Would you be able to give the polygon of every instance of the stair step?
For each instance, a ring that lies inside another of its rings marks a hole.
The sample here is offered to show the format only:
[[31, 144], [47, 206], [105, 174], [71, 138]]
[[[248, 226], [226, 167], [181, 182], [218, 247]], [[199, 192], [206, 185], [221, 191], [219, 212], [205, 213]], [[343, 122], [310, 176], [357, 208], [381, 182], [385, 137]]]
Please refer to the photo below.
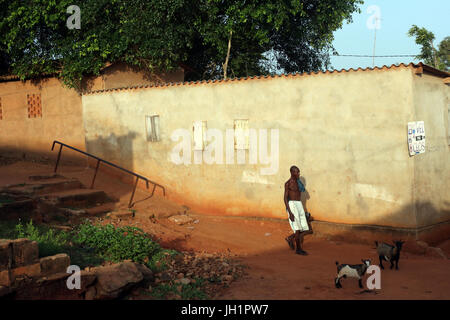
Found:
[[68, 191], [55, 192], [47, 194], [41, 197], [42, 199], [50, 201], [61, 207], [83, 208], [90, 207], [100, 204], [113, 201], [109, 198], [104, 191], [91, 189], [73, 189]]
[[34, 209], [33, 208], [33, 200], [29, 199], [24, 199], [26, 200], [17, 200], [13, 202], [4, 203], [0, 203], [0, 212], [24, 211], [25, 211]]
[[48, 175], [34, 175], [27, 177], [32, 181], [36, 181], [52, 179], [59, 178], [64, 178], [63, 176], [56, 174], [52, 174]]
[[43, 195], [49, 193], [68, 190], [77, 189], [82, 189], [83, 185], [78, 180], [74, 179], [57, 179], [59, 180], [45, 181], [41, 181], [38, 183], [21, 184], [13, 186], [7, 187], [7, 192], [11, 193], [29, 195]]
[[86, 209], [85, 208], [85, 213], [88, 215], [92, 215], [92, 216], [101, 214], [113, 211], [115, 208], [115, 204], [111, 202], [107, 203], [105, 203], [98, 206]]

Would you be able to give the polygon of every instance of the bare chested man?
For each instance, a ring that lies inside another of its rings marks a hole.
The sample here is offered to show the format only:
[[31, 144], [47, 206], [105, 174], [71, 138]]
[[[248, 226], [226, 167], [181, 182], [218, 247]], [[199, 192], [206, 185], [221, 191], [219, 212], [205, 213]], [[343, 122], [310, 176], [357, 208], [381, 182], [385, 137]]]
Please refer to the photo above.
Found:
[[[290, 225], [294, 233], [285, 239], [291, 248], [292, 249], [296, 249], [295, 253], [302, 255], [308, 255], [302, 248], [304, 235], [309, 231], [309, 228], [307, 218], [301, 202], [301, 192], [305, 190], [303, 185], [299, 179], [300, 171], [295, 165], [290, 168], [291, 177], [285, 184], [284, 201], [289, 218]], [[294, 248], [294, 238], [295, 240], [296, 248]]]

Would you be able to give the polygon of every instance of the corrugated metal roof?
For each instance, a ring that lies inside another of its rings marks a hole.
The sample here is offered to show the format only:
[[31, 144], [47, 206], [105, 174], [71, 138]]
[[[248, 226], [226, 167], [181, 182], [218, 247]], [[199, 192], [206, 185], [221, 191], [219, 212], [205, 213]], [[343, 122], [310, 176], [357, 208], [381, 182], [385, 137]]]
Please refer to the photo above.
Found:
[[370, 71], [379, 71], [403, 68], [410, 68], [414, 69], [421, 68], [427, 72], [437, 76], [445, 78], [450, 76], [450, 73], [442, 71], [426, 65], [421, 62], [417, 64], [412, 63], [406, 64], [402, 63], [400, 64], [388, 66], [369, 68], [361, 68], [353, 69], [353, 68], [337, 70], [332, 70], [303, 73], [292, 73], [269, 76], [252, 76], [246, 77], [215, 80], [200, 80], [196, 81], [174, 82], [155, 84], [140, 85], [121, 87], [108, 89], [94, 90], [83, 93], [84, 95], [91, 94], [124, 90], [148, 88], [158, 88], [174, 86], [189, 86], [202, 84], [219, 83], [224, 83], [240, 81], [245, 81], [259, 79], [289, 78], [313, 75], [330, 74], [335, 74], [351, 72]]

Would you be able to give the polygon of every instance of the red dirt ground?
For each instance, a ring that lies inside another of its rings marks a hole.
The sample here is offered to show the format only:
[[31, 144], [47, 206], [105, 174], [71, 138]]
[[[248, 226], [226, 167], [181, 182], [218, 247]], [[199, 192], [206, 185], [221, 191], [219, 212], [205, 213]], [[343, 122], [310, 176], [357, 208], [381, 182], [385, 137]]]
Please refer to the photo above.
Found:
[[[229, 217], [197, 214], [187, 210], [187, 214], [200, 221], [182, 226], [176, 225], [167, 220], [168, 216], [186, 211], [185, 207], [172, 203], [157, 195], [143, 201], [139, 201], [148, 197], [148, 193], [138, 189], [134, 198], [137, 202], [134, 208], [136, 212], [135, 218], [116, 222], [121, 225], [130, 224], [135, 225], [159, 238], [162, 246], [182, 250], [204, 251], [209, 253], [228, 252], [249, 266], [248, 275], [234, 282], [216, 298], [223, 299], [352, 299], [361, 300], [384, 299], [450, 299], [450, 260], [402, 252], [398, 271], [387, 268], [381, 272], [381, 290], [368, 292], [358, 288], [357, 279], [341, 279], [343, 289], [336, 289], [333, 284], [336, 273], [335, 262], [357, 264], [361, 259], [370, 258], [373, 263], [377, 263], [376, 252], [374, 246], [328, 241], [310, 236], [305, 237], [304, 247], [309, 256], [299, 256], [289, 249], [284, 239], [290, 232], [288, 221], [272, 219]], [[17, 162], [10, 165], [0, 167], [0, 185], [23, 182], [28, 175], [52, 172], [52, 165], [26, 162]], [[120, 199], [117, 210], [126, 210], [132, 187], [101, 173], [97, 176], [96, 187]], [[75, 177], [88, 186], [94, 170], [86, 168], [62, 166], [58, 173], [68, 177]], [[440, 246], [448, 254], [450, 244], [448, 240]]]

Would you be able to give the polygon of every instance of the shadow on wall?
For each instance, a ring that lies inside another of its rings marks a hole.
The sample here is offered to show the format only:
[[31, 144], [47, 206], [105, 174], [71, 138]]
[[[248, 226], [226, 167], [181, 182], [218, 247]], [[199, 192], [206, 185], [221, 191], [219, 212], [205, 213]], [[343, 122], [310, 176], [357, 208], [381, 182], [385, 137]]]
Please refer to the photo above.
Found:
[[[51, 149], [53, 141], [49, 141], [49, 145], [48, 150], [43, 150], [39, 151], [33, 150], [29, 150], [25, 148], [5, 147], [0, 147], [0, 157], [8, 161], [9, 158], [12, 161], [32, 161], [45, 164], [49, 164], [54, 166], [56, 163], [57, 155], [59, 150], [59, 146], [55, 144], [55, 149], [52, 151]], [[74, 151], [68, 149], [64, 149], [60, 161], [60, 165], [87, 166], [87, 161], [86, 156]]]
[[[444, 200], [445, 209], [439, 210], [430, 202], [420, 202], [407, 205], [396, 211], [384, 216], [382, 220], [379, 219], [363, 225], [353, 224], [335, 223], [323, 221], [314, 221], [310, 224], [316, 236], [326, 238], [332, 240], [361, 243], [373, 244], [374, 240], [389, 242], [400, 239], [407, 240], [421, 240], [427, 242], [431, 245], [435, 245], [444, 241], [450, 239], [450, 203]], [[307, 181], [304, 176], [300, 176], [300, 180], [304, 184], [306, 191], [302, 192], [301, 199], [305, 212], [309, 212], [307, 203], [310, 198], [307, 185]], [[401, 224], [406, 219], [414, 219], [414, 223], [418, 227], [412, 228], [389, 227], [385, 225], [391, 223], [396, 223]], [[310, 213], [314, 218], [314, 212]]]
[[[106, 137], [100, 136], [93, 140], [86, 140], [86, 148], [87, 152], [100, 158], [110, 162], [130, 171], [134, 171], [133, 156], [133, 141], [137, 136], [137, 132], [130, 131], [127, 135], [117, 136], [113, 133]], [[134, 181], [133, 176], [113, 167], [103, 163], [100, 163], [99, 172], [106, 172], [112, 174], [117, 177], [122, 181], [126, 183], [131, 183]], [[97, 160], [93, 159], [89, 159], [89, 166], [95, 168], [97, 164]]]
[[[360, 243], [373, 244], [375, 240], [389, 243], [393, 240], [402, 240], [407, 241], [406, 248], [410, 251], [416, 251], [419, 249], [415, 247], [415, 240], [421, 240], [426, 242], [430, 245], [436, 245], [446, 240], [450, 239], [450, 210], [437, 210], [429, 201], [407, 205], [396, 211], [384, 216], [383, 219], [375, 220], [363, 225], [353, 224], [334, 223], [323, 221], [313, 221], [312, 226], [315, 236], [331, 240]], [[386, 226], [387, 223], [398, 221], [398, 222], [405, 221], [405, 218], [418, 220], [414, 215], [416, 206], [422, 208], [422, 214], [426, 213], [429, 217], [428, 222], [421, 225], [419, 220], [419, 227], [403, 228]]]

